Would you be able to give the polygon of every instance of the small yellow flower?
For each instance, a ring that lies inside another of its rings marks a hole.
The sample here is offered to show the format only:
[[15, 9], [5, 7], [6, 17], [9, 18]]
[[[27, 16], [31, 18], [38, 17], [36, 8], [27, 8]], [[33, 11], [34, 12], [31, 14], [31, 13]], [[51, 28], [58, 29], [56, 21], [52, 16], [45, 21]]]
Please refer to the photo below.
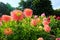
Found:
[[38, 27], [40, 28], [38, 29], [43, 30], [43, 27], [41, 26]]

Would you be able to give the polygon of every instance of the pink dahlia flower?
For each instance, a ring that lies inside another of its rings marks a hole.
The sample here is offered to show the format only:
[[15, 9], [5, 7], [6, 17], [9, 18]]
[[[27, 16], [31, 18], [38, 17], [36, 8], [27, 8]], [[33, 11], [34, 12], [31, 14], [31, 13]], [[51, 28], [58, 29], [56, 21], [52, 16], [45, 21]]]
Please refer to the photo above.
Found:
[[60, 40], [60, 38], [56, 38], [56, 40]]
[[43, 25], [49, 25], [50, 21], [50, 18], [43, 18]]
[[45, 15], [45, 13], [43, 13], [42, 12], [41, 17], [44, 17]]
[[35, 19], [39, 17], [37, 16], [36, 14], [34, 17]]
[[47, 18], [43, 18], [43, 21], [47, 21]]
[[44, 29], [46, 32], [50, 32], [51, 31], [51, 27], [48, 26], [50, 25], [44, 25]]
[[49, 22], [47, 21], [43, 21], [43, 25], [49, 25]]

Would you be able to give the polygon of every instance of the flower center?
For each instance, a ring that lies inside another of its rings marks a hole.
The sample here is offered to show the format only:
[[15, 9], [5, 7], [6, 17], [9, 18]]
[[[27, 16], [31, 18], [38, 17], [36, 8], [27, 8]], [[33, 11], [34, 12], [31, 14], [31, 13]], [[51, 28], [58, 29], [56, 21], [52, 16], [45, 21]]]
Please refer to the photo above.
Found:
[[18, 12], [17, 15], [18, 16], [20, 16], [22, 14]]

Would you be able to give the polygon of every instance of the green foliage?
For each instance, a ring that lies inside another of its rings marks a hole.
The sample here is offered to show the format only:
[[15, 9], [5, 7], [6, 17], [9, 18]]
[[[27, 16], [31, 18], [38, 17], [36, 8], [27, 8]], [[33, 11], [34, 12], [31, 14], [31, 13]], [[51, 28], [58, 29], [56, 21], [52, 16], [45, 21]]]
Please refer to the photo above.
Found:
[[[42, 31], [41, 28], [38, 27], [40, 27], [42, 23], [36, 26], [31, 26], [30, 23], [31, 19], [27, 18], [22, 19], [24, 20], [18, 22], [14, 21], [6, 22], [8, 23], [3, 22], [3, 24], [0, 28], [0, 39], [3, 40], [36, 40], [40, 37], [43, 37], [44, 39], [45, 40], [54, 40], [51, 36], [51, 34], [47, 32], [44, 31], [43, 26], [42, 27]], [[4, 33], [4, 29], [6, 29], [7, 28], [11, 28], [13, 30], [13, 34], [9, 35], [5, 35]], [[42, 19], [41, 18], [43, 17], [40, 17], [41, 21]]]
[[[43, 18], [44, 17], [39, 16], [39, 17], [41, 21], [37, 26], [32, 26], [30, 25], [31, 19], [32, 18], [25, 18], [21, 21], [15, 21], [3, 22], [2, 26], [0, 26], [0, 40], [36, 40], [40, 37], [43, 37], [44, 39], [45, 40], [56, 40], [54, 39], [60, 37], [60, 20], [57, 20], [53, 17], [55, 16], [50, 16], [50, 24], [49, 24], [51, 28], [51, 32], [49, 32], [49, 33], [44, 31], [42, 22]], [[13, 34], [9, 35], [4, 34], [4, 29], [6, 29], [7, 28], [11, 28], [13, 30]], [[40, 27], [41, 25], [42, 29], [38, 27]]]
[[51, 34], [55, 35], [56, 37], [60, 37], [60, 20], [57, 20], [53, 18], [55, 17], [51, 16], [51, 21], [50, 25], [52, 29], [51, 32]]

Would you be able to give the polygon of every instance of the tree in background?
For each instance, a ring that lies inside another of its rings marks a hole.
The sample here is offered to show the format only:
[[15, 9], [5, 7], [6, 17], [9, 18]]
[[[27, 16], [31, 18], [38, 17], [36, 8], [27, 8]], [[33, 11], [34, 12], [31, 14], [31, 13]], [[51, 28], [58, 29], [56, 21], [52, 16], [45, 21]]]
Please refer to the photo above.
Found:
[[6, 4], [8, 11], [8, 15], [10, 15], [10, 12], [16, 8], [12, 7], [9, 3]]
[[21, 0], [20, 4], [19, 2], [19, 7], [17, 7], [23, 10], [26, 8], [31, 8], [32, 2], [34, 0]]
[[19, 7], [22, 7], [22, 10], [26, 8], [30, 8], [33, 9], [35, 15], [39, 15], [44, 12], [45, 13], [47, 14], [45, 15], [51, 15], [53, 13], [53, 9], [51, 3], [51, 1], [49, 0], [25, 0], [27, 1], [21, 0], [20, 4], [19, 2]]
[[8, 8], [7, 8], [6, 4], [5, 4], [1, 2], [0, 3], [0, 16], [7, 13], [8, 12]]
[[7, 3], [7, 4], [2, 3], [4, 2], [0, 2], [0, 15], [1, 17], [4, 13], [5, 14], [9, 15], [12, 10], [14, 10], [14, 9], [11, 5]]
[[32, 4], [32, 8], [34, 11], [34, 13], [38, 14], [39, 16], [39, 14], [44, 12], [45, 13], [47, 14], [45, 15], [51, 15], [53, 13], [53, 9], [51, 3], [51, 1], [49, 0], [34, 0]]

